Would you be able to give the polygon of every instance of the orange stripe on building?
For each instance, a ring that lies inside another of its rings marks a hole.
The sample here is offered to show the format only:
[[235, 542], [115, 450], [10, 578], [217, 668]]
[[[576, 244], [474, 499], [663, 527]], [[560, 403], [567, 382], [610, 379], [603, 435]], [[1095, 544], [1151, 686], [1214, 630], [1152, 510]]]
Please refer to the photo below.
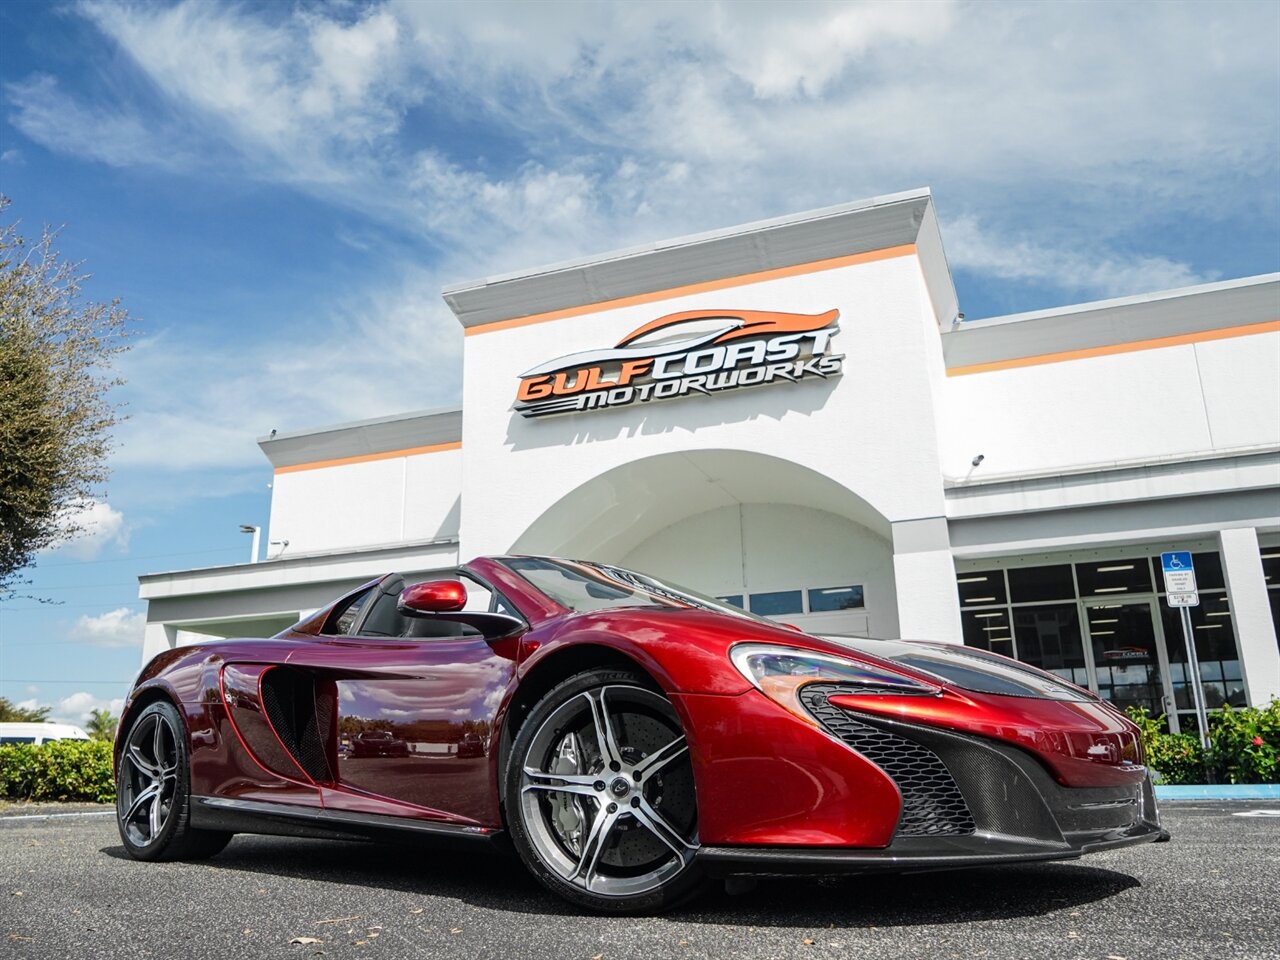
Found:
[[1105, 356], [1275, 332], [1280, 332], [1280, 320], [1258, 323], [1095, 347], [947, 368], [946, 375], [952, 377]]
[[431, 445], [311, 462], [279, 467], [273, 472], [277, 475], [281, 474], [384, 460], [460, 449], [461, 441], [455, 441]]
[[519, 327], [607, 310], [651, 303], [676, 297], [727, 289], [748, 284], [813, 273], [837, 268], [913, 255], [917, 252], [915, 244], [905, 244], [888, 248], [708, 281], [605, 301], [477, 325], [464, 329], [465, 336]]

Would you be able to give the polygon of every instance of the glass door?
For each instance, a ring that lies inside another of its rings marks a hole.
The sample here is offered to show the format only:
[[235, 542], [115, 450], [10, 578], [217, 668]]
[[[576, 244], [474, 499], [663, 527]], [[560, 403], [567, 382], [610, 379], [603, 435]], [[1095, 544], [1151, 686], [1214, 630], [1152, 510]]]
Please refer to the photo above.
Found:
[[1157, 625], [1153, 600], [1129, 600], [1122, 602], [1105, 600], [1085, 602], [1086, 620], [1096, 679], [1096, 692], [1122, 710], [1130, 706], [1142, 707], [1155, 717], [1167, 712], [1176, 728], [1176, 716], [1171, 708], [1172, 693], [1168, 686], [1168, 663]]

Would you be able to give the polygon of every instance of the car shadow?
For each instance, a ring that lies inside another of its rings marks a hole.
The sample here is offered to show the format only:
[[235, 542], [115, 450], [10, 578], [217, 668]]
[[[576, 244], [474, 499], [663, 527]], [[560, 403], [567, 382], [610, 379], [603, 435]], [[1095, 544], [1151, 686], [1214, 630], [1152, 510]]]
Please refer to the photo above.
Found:
[[906, 927], [1034, 917], [1103, 900], [1140, 885], [1135, 877], [1108, 869], [1077, 864], [1041, 863], [912, 874], [867, 875], [833, 878], [763, 879], [749, 892], [731, 897], [720, 888], [688, 905], [681, 917], [694, 923], [767, 926]]
[[[720, 883], [711, 883], [708, 892], [676, 912], [682, 921], [709, 925], [832, 926], [838, 928], [907, 927], [1038, 916], [1102, 900], [1141, 884], [1134, 877], [1108, 869], [1071, 863], [1042, 863], [930, 873], [829, 878], [767, 878], [745, 893], [729, 895]], [[200, 864], [206, 869], [373, 888], [457, 900], [479, 908], [532, 915], [591, 916], [544, 890], [527, 872], [515, 856], [496, 846], [441, 844], [417, 839], [397, 845], [241, 835], [217, 856]], [[129, 859], [122, 846], [102, 847], [100, 852], [117, 859]], [[140, 869], [154, 869], [154, 865], [138, 863]]]

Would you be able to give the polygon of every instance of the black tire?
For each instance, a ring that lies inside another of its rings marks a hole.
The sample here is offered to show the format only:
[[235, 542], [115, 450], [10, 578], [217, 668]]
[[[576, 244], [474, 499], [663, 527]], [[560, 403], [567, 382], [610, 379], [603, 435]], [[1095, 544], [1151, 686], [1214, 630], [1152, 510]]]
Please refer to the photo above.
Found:
[[705, 884], [697, 859], [697, 820], [692, 768], [682, 728], [670, 703], [648, 680], [623, 669], [596, 669], [573, 676], [553, 689], [536, 704], [515, 736], [503, 788], [511, 842], [527, 868], [549, 890], [580, 907], [607, 914], [637, 914], [663, 911], [694, 897]]
[[234, 835], [230, 832], [200, 830], [190, 827], [190, 768], [185, 726], [177, 709], [168, 701], [158, 701], [144, 708], [132, 722], [122, 741], [117, 779], [117, 824], [123, 845], [131, 858], [148, 861], [198, 860], [210, 857], [221, 851]]

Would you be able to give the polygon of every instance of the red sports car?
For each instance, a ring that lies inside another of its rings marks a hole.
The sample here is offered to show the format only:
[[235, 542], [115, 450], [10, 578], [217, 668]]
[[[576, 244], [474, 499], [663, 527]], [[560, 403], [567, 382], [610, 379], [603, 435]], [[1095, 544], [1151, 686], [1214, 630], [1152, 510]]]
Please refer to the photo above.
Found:
[[[1136, 727], [1103, 700], [1048, 673], [977, 649], [934, 643], [814, 637], [652, 577], [603, 564], [536, 557], [494, 557], [409, 586], [396, 574], [373, 581], [271, 639], [218, 641], [162, 652], [141, 672], [124, 708], [116, 759], [119, 829], [128, 853], [144, 861], [204, 857], [220, 851], [236, 831], [353, 839], [384, 838], [402, 831], [485, 842], [508, 840], [530, 871], [551, 890], [582, 907], [617, 913], [657, 910], [687, 898], [711, 878], [933, 869], [1080, 857], [1089, 851], [1168, 838], [1161, 829]], [[357, 744], [367, 741], [404, 743], [399, 751], [338, 751], [340, 737]]]

